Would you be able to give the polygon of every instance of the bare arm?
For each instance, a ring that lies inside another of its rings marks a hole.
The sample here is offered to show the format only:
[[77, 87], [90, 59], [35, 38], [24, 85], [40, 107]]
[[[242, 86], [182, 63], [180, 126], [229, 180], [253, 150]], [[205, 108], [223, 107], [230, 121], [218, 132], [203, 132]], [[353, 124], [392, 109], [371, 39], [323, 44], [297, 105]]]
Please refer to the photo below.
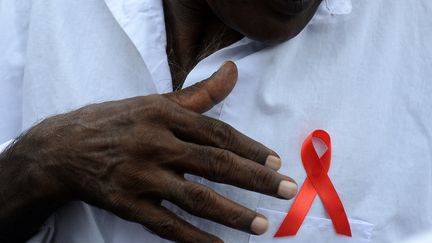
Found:
[[7, 150], [0, 154], [0, 242], [23, 242], [35, 234], [46, 219], [59, 207], [68, 201], [65, 193], [62, 194], [54, 185], [50, 185], [50, 178], [41, 172], [39, 168], [33, 168], [38, 164], [33, 161], [37, 160], [36, 156], [27, 156], [24, 154], [30, 154], [35, 155], [38, 153], [28, 153], [31, 151], [22, 151], [27, 147], [31, 148], [36, 146], [27, 146], [25, 140], [18, 139], [16, 143]]

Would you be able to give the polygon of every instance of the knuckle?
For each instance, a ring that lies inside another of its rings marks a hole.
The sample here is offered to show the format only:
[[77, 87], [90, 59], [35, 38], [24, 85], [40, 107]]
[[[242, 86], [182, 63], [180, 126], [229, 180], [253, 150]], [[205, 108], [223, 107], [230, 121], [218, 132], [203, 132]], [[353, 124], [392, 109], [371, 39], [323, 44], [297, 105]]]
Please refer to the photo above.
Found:
[[233, 156], [231, 156], [229, 152], [225, 150], [217, 151], [214, 157], [214, 160], [207, 160], [209, 171], [209, 176], [213, 179], [220, 181], [222, 181], [226, 179], [235, 169], [235, 162]]
[[175, 143], [173, 142], [168, 146], [167, 147], [164, 155], [168, 154], [171, 155], [167, 158], [165, 158], [165, 161], [170, 162], [180, 163], [185, 161], [187, 159], [185, 158], [190, 158], [190, 150], [187, 145], [186, 145], [179, 143]]
[[153, 223], [153, 226], [156, 230], [160, 236], [164, 237], [168, 236], [172, 237], [173, 235], [177, 235], [178, 232], [177, 229], [176, 225], [178, 225], [178, 223], [176, 219], [172, 217], [164, 216], [163, 216]]
[[229, 125], [225, 123], [218, 121], [212, 121], [210, 127], [209, 135], [217, 146], [221, 148], [228, 148], [232, 147], [233, 144], [235, 139], [235, 134], [233, 128]]
[[186, 188], [186, 195], [188, 198], [186, 208], [187, 206], [188, 210], [192, 210], [197, 214], [204, 214], [208, 208], [211, 208], [211, 205], [214, 203], [215, 199], [211, 190], [205, 187], [198, 185], [191, 185], [187, 187]]
[[[108, 200], [106, 200], [106, 205], [102, 205], [105, 209], [109, 210], [119, 215], [124, 216], [128, 218], [131, 218], [131, 220], [137, 220], [138, 222], [137, 215], [140, 215], [140, 211], [136, 206], [133, 201], [125, 199], [121, 196], [117, 195], [110, 195], [112, 196], [108, 196]], [[131, 216], [134, 215], [133, 217]]]
[[259, 191], [264, 192], [272, 193], [274, 188], [274, 181], [275, 175], [266, 168], [264, 167], [258, 167], [252, 170], [250, 178], [249, 183], [254, 189]]
[[176, 104], [181, 105], [184, 101], [186, 99], [192, 95], [194, 93], [190, 90], [193, 89], [194, 85], [190, 87], [182, 90], [180, 90], [174, 91], [170, 93], [164, 95], [168, 100]]
[[124, 206], [123, 200], [122, 199], [119, 195], [115, 194], [110, 194], [106, 197], [108, 198], [107, 203], [109, 206], [109, 207], [116, 208], [120, 208]]

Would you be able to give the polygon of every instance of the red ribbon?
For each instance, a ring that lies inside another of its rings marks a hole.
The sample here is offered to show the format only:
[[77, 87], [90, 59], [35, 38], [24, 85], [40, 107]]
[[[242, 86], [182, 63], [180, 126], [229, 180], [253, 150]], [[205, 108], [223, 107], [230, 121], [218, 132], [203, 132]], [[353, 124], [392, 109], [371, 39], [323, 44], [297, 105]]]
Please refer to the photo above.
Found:
[[[307, 177], [291, 208], [274, 237], [280, 237], [296, 235], [310, 208], [317, 194], [318, 194], [333, 223], [336, 233], [351, 237], [351, 231], [345, 210], [336, 190], [327, 174], [330, 166], [331, 154], [331, 143], [330, 136], [326, 131], [320, 130], [316, 130], [306, 138], [302, 146], [301, 155], [304, 167], [307, 173]], [[326, 144], [327, 150], [320, 159], [313, 145], [312, 140], [313, 137], [320, 139]]]

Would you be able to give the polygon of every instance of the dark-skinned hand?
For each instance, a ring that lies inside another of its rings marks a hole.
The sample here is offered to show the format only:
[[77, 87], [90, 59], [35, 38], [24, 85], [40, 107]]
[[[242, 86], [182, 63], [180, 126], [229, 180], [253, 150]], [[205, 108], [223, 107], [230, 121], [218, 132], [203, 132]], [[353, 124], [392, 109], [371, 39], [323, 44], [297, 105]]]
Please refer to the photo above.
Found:
[[0, 200], [0, 220], [0, 224], [14, 221], [7, 217], [17, 217], [14, 210], [19, 210], [21, 204], [31, 205], [31, 201], [49, 198], [53, 201], [60, 198], [64, 201], [81, 200], [109, 211], [127, 220], [138, 222], [163, 238], [181, 242], [222, 242], [218, 238], [195, 227], [161, 206], [162, 200], [167, 200], [192, 214], [236, 229], [255, 234], [263, 234], [269, 225], [265, 217], [222, 196], [208, 187], [186, 180], [184, 174], [192, 174], [214, 181], [281, 198], [289, 199], [296, 195], [297, 187], [293, 180], [276, 172], [282, 166], [278, 155], [270, 149], [240, 133], [226, 123], [201, 115], [225, 98], [232, 91], [237, 79], [237, 70], [234, 63], [227, 62], [208, 79], [183, 90], [163, 95], [152, 95], [91, 105], [72, 112], [48, 118], [27, 132], [3, 157], [1, 164], [2, 174], [19, 170], [10, 168], [13, 161], [25, 168], [26, 175], [18, 174], [21, 189], [26, 191], [26, 181], [33, 184], [27, 186], [39, 189], [33, 190], [16, 205]]

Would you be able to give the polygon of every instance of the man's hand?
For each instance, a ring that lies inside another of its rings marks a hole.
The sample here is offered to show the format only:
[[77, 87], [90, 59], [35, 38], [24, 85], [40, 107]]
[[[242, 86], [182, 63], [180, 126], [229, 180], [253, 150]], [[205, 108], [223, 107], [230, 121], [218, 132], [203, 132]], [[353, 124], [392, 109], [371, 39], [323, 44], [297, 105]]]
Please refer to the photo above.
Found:
[[[237, 77], [236, 65], [227, 61], [220, 70], [208, 79], [184, 90], [162, 95], [153, 95], [86, 106], [76, 111], [47, 119], [33, 128], [14, 145], [5, 157], [8, 164], [1, 162], [1, 167], [13, 167], [15, 157], [22, 164], [28, 164], [26, 168], [40, 187], [31, 198], [57, 198], [63, 201], [80, 200], [110, 211], [125, 219], [139, 223], [166, 239], [184, 242], [221, 242], [218, 238], [200, 230], [180, 218], [161, 205], [162, 200], [170, 201], [191, 214], [217, 222], [236, 229], [256, 234], [263, 234], [268, 226], [265, 217], [224, 197], [207, 187], [184, 179], [184, 173], [196, 175], [213, 181], [232, 185], [276, 197], [291, 199], [296, 193], [297, 187], [293, 180], [276, 172], [280, 168], [281, 162], [276, 153], [257, 142], [243, 135], [225, 123], [199, 114], [208, 110], [227, 96], [234, 87]], [[0, 210], [0, 221], [5, 222], [5, 217], [16, 214]], [[18, 207], [9, 205], [10, 211]], [[32, 187], [37, 185], [26, 185]]]

